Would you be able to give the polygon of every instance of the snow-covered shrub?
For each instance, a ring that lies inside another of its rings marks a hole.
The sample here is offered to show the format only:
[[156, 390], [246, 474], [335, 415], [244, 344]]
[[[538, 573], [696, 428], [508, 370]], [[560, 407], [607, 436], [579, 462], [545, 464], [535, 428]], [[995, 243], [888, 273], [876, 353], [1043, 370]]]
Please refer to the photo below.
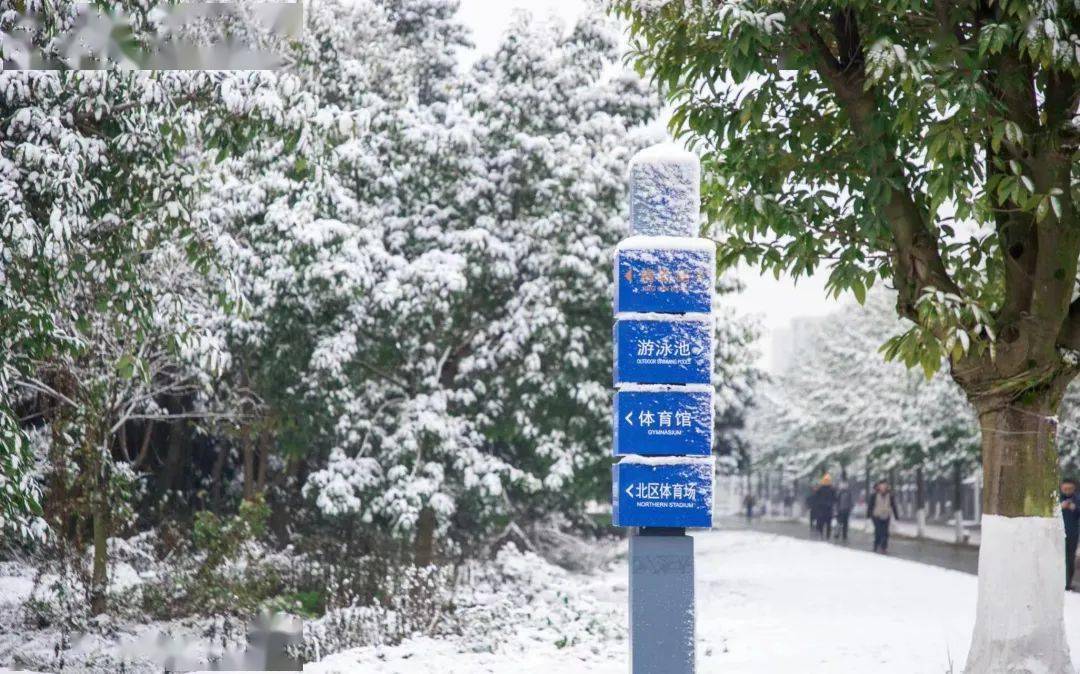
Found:
[[433, 636], [453, 641], [463, 650], [490, 652], [525, 649], [540, 643], [561, 648], [585, 642], [625, 639], [627, 629], [612, 607], [599, 605], [587, 595], [575, 592], [568, 573], [532, 552], [522, 552], [514, 545], [505, 545], [491, 561], [470, 561], [455, 572], [445, 568], [407, 569], [387, 583], [396, 587], [388, 603], [331, 610], [321, 619], [305, 624], [302, 654], [308, 661], [350, 648], [365, 646], [392, 646], [410, 637]]
[[242, 502], [236, 514], [224, 517], [205, 511], [196, 514], [190, 544], [178, 547], [171, 552], [169, 563], [163, 565], [141, 588], [143, 610], [159, 618], [169, 618], [195, 614], [249, 616], [282, 593], [290, 566], [288, 554], [272, 552], [261, 539], [265, 531], [268, 509], [262, 499]]
[[381, 584], [381, 597], [370, 605], [332, 609], [319, 619], [305, 624], [300, 654], [307, 660], [316, 660], [327, 654], [359, 646], [393, 644], [415, 634], [429, 634], [441, 630], [441, 623], [451, 615], [454, 583], [453, 570], [448, 567], [422, 567], [409, 566], [389, 571]]
[[516, 547], [507, 546], [500, 550], [492, 564], [475, 565], [470, 579], [455, 594], [455, 624], [462, 641], [472, 649], [496, 652], [511, 642], [536, 641], [563, 647], [594, 639], [598, 641], [625, 638], [626, 628], [621, 618], [613, 614], [611, 608], [597, 605], [591, 597], [575, 594], [566, 571], [547, 562], [535, 553], [519, 551]]

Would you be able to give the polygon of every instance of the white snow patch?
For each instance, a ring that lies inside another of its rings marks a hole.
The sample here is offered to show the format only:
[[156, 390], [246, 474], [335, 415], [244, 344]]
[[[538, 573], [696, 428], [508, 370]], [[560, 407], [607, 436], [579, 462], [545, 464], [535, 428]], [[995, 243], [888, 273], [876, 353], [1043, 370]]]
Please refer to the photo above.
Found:
[[682, 164], [697, 168], [700, 163], [696, 155], [675, 143], [669, 141], [654, 144], [639, 151], [632, 157], [629, 164], [631, 168], [641, 164]]
[[666, 465], [696, 465], [703, 466], [707, 465], [711, 468], [715, 468], [715, 457], [669, 456], [647, 456], [630, 454], [623, 456], [619, 463], [630, 464], [639, 464], [655, 466]]
[[638, 320], [672, 322], [690, 322], [711, 323], [713, 319], [712, 314], [699, 314], [695, 313], [681, 314], [666, 314], [651, 312], [620, 312], [616, 315], [618, 320]]
[[617, 246], [617, 251], [632, 250], [692, 250], [715, 253], [716, 245], [714, 241], [702, 237], [692, 236], [646, 235], [634, 235], [621, 240]]
[[33, 579], [32, 575], [27, 574], [25, 575], [0, 575], [0, 608], [7, 610], [22, 603], [31, 597], [33, 586]]
[[670, 385], [664, 384], [628, 384], [619, 385], [619, 391], [638, 392], [689, 392], [702, 393], [711, 392], [714, 390], [712, 386], [705, 384]]

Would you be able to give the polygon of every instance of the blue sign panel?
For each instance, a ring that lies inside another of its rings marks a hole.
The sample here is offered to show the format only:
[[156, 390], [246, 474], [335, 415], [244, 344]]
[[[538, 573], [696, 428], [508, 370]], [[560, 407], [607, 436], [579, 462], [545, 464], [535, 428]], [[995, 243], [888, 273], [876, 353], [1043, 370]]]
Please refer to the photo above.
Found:
[[686, 455], [707, 456], [711, 454], [713, 423], [712, 396], [711, 390], [684, 390], [658, 388], [650, 390], [617, 390], [614, 401], [614, 455]]
[[615, 364], [614, 381], [616, 385], [626, 383], [655, 384], [711, 384], [712, 349], [711, 320], [618, 318], [614, 328]]
[[634, 458], [624, 459], [612, 467], [613, 490], [613, 525], [627, 527], [700, 527], [707, 528], [712, 526], [713, 480], [713, 458], [670, 458], [660, 459]]
[[[620, 246], [616, 254], [616, 283], [615, 312], [701, 313], [709, 313], [712, 308], [714, 278], [715, 250], [710, 242], [704, 241], [705, 247], [697, 246], [688, 249], [628, 247]], [[646, 241], [652, 237], [637, 237]]]

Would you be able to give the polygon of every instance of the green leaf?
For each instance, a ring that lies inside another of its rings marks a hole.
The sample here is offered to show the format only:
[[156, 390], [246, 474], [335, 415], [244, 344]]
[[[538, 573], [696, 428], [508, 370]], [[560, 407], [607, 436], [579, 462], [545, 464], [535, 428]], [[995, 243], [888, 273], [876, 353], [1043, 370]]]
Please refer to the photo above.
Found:
[[1038, 201], [1036, 209], [1036, 222], [1042, 222], [1046, 217], [1050, 210], [1050, 201], [1049, 197], [1044, 197]]
[[856, 299], [860, 305], [864, 305], [866, 298], [866, 288], [862, 281], [856, 280], [850, 284], [851, 289], [854, 294]]
[[125, 354], [116, 362], [116, 371], [122, 379], [129, 380], [134, 377], [137, 362], [135, 357], [129, 354]]

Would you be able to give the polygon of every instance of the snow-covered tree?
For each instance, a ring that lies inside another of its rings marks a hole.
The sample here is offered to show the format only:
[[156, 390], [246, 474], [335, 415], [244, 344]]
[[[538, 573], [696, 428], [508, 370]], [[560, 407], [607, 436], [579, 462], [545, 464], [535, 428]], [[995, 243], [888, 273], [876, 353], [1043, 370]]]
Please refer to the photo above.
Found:
[[[571, 30], [522, 17], [512, 26], [499, 49], [466, 73], [442, 63], [466, 40], [446, 2], [412, 1], [321, 5], [312, 12], [294, 73], [320, 104], [314, 126], [298, 138], [266, 139], [245, 157], [223, 164], [220, 197], [207, 199], [212, 216], [230, 232], [227, 253], [249, 303], [230, 328], [234, 374], [253, 388], [274, 422], [278, 450], [303, 459], [310, 470], [306, 491], [325, 515], [350, 518], [416, 541], [418, 560], [429, 560], [436, 531], [482, 528], [497, 515], [579, 510], [585, 500], [604, 496], [610, 409], [611, 249], [625, 234], [625, 170], [633, 151], [653, 138], [641, 127], [657, 113], [657, 101], [638, 77], [618, 71], [617, 34], [604, 18], [591, 17]], [[752, 376], [748, 327], [734, 319], [720, 321], [718, 417], [736, 425]]]
[[892, 298], [887, 292], [872, 292], [863, 306], [852, 304], [813, 324], [810, 334], [804, 338], [790, 368], [764, 384], [745, 435], [761, 465], [781, 465], [805, 476], [823, 467], [852, 467], [872, 460], [879, 469], [918, 468], [930, 477], [951, 470], [958, 462], [967, 467], [977, 456], [977, 430], [973, 411], [956, 385], [941, 378], [927, 379], [923, 373], [909, 370], [901, 364], [887, 362], [880, 352], [881, 345], [896, 331], [898, 321], [890, 306]]
[[[214, 235], [193, 212], [203, 176], [198, 148], [225, 154], [254, 132], [278, 126], [273, 79], [259, 74], [140, 73], [116, 71], [59, 71], [0, 73], [0, 189], [6, 202], [0, 216], [3, 283], [0, 287], [1, 399], [6, 428], [16, 429], [4, 442], [5, 466], [28, 467], [20, 426], [9, 423], [18, 405], [30, 410], [29, 423], [50, 425], [52, 527], [78, 544], [89, 527], [95, 550], [90, 596], [94, 612], [104, 610], [106, 540], [116, 499], [111, 478], [122, 474], [115, 461], [127, 459], [116, 443], [125, 439], [125, 425], [130, 419], [169, 415], [158, 405], [161, 397], [207, 386], [205, 373], [220, 365], [217, 299], [220, 293], [201, 282], [212, 260]], [[4, 485], [23, 483], [17, 471]]]
[[[290, 517], [324, 525], [363, 546], [386, 534], [413, 543], [420, 564], [510, 517], [535, 518], [557, 510], [581, 517], [587, 501], [605, 499], [609, 483], [612, 249], [627, 234], [625, 168], [634, 150], [657, 139], [647, 127], [660, 102], [639, 77], [619, 69], [618, 32], [601, 16], [569, 28], [520, 17], [497, 50], [463, 73], [456, 56], [468, 39], [449, 0], [364, 0], [319, 3], [306, 13], [306, 33], [290, 46], [283, 72], [196, 73], [106, 72], [0, 73], [0, 193], [9, 207], [0, 210], [0, 510], [5, 524], [38, 533], [47, 520], [63, 559], [81, 568], [93, 613], [107, 608], [109, 537], [127, 533], [148, 484], [168, 493], [181, 466], [191, 487], [151, 517], [167, 517], [175, 502], [228, 504], [216, 488], [235, 475], [244, 498], [300, 506]], [[753, 330], [727, 312], [717, 323], [717, 414], [722, 446], [733, 446], [755, 374], [747, 350]], [[212, 461], [180, 461], [197, 428], [208, 436]], [[166, 459], [156, 458], [161, 438], [167, 439]]]

